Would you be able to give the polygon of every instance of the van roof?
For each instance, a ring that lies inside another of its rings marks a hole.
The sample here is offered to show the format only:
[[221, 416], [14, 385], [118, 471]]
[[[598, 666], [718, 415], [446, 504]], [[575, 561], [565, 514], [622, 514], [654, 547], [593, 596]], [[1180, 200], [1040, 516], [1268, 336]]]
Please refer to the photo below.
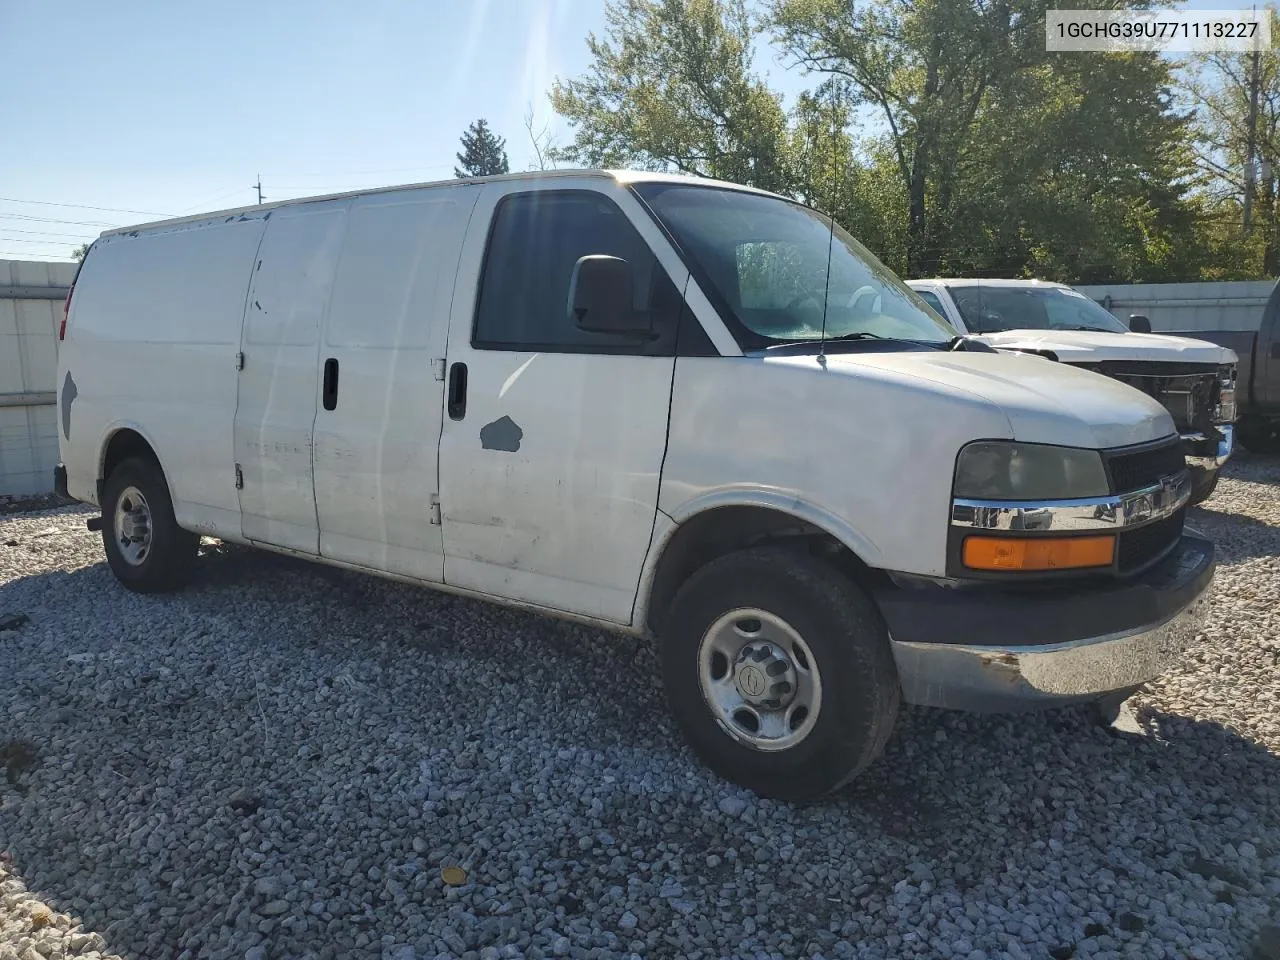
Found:
[[734, 183], [693, 175], [633, 170], [577, 169], [565, 169], [546, 171], [532, 171], [483, 177], [463, 178], [405, 184], [400, 184], [285, 200], [207, 212], [105, 230], [100, 237], [127, 235], [140, 231], [200, 222], [206, 220], [274, 210], [309, 203], [429, 187], [444, 187], [502, 181], [538, 180], [561, 178], [591, 178], [610, 179], [622, 184], [645, 182], [678, 182], [732, 189], [769, 196], [778, 196], [767, 191]]

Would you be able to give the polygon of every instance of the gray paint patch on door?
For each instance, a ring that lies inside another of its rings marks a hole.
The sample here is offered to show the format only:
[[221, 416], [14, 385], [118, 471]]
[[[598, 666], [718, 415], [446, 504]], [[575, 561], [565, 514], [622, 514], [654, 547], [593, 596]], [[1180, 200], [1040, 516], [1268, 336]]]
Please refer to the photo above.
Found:
[[480, 440], [483, 449], [507, 452], [518, 452], [524, 431], [508, 416], [504, 416], [486, 425], [480, 430]]
[[71, 405], [78, 394], [78, 390], [69, 370], [66, 374], [61, 392], [60, 407], [62, 431], [65, 439], [69, 441]]

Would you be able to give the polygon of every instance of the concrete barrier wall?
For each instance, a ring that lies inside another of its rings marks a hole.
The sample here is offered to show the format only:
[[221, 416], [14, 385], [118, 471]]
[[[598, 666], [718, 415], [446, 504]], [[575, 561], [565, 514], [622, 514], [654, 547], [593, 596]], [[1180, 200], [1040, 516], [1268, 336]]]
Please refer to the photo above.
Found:
[[1232, 331], [1258, 331], [1265, 304], [1275, 286], [1275, 281], [1249, 281], [1245, 282], [1221, 282], [1076, 286], [1077, 290], [1099, 302], [1118, 318], [1126, 322], [1130, 314], [1144, 314], [1151, 320], [1155, 332], [1184, 333]]
[[57, 332], [62, 316], [64, 296], [74, 276], [76, 264], [0, 260], [0, 494], [35, 494], [52, 492], [52, 472], [59, 456], [55, 405]]

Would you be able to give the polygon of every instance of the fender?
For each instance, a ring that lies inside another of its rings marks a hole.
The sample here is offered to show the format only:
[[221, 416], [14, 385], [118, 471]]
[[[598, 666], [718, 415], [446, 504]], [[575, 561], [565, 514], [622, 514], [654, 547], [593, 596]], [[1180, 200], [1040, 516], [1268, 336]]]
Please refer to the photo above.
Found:
[[169, 471], [164, 468], [165, 460], [163, 452], [150, 432], [135, 421], [122, 419], [110, 422], [101, 435], [98, 448], [95, 482], [95, 490], [101, 507], [102, 488], [106, 478], [104, 474], [107, 451], [111, 441], [121, 430], [130, 430], [142, 437], [155, 453], [168, 486], [171, 500], [176, 504], [178, 500]]
[[882, 558], [881, 552], [874, 542], [842, 518], [819, 506], [776, 487], [746, 484], [737, 484], [704, 492], [682, 503], [670, 513], [658, 509], [651, 544], [643, 565], [631, 622], [635, 631], [647, 630], [646, 615], [658, 566], [666, 549], [676, 532], [687, 522], [697, 516], [716, 509], [735, 506], [761, 508], [789, 516], [821, 529], [843, 545], [869, 567], [880, 567]]

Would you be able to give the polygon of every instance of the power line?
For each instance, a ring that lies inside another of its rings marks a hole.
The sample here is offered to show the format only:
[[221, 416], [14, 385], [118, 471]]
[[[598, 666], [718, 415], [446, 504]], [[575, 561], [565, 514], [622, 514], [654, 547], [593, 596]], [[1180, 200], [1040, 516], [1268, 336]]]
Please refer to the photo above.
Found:
[[10, 214], [0, 213], [0, 220], [9, 219], [50, 223], [91, 226], [109, 228], [121, 226], [118, 224], [100, 221], [84, 221], [42, 217], [22, 214]]
[[36, 240], [4, 236], [0, 236], [0, 241], [57, 246], [65, 246], [69, 245], [65, 241], [49, 240]]
[[204, 208], [208, 205], [221, 201], [222, 199], [241, 192], [246, 188], [237, 187], [218, 192], [213, 194], [209, 194], [201, 197], [192, 205], [184, 209], [184, 214], [193, 212], [197, 212], [200, 208]]
[[85, 240], [94, 238], [98, 235], [92, 233], [84, 234], [66, 233], [35, 230], [26, 230], [10, 227], [4, 227], [11, 233], [57, 237]]
[[116, 212], [167, 217], [173, 215], [154, 211], [139, 210], [53, 202], [4, 197], [0, 197], [0, 201], [47, 206], [51, 206], [78, 209], [87, 209], [105, 212]]
[[386, 168], [375, 170], [341, 171], [333, 171], [317, 173], [291, 173], [269, 172], [268, 177], [295, 178], [319, 177], [336, 179], [345, 177], [416, 171], [448, 170], [452, 169], [452, 165], [445, 164], [443, 165], [430, 165], [394, 168]]

